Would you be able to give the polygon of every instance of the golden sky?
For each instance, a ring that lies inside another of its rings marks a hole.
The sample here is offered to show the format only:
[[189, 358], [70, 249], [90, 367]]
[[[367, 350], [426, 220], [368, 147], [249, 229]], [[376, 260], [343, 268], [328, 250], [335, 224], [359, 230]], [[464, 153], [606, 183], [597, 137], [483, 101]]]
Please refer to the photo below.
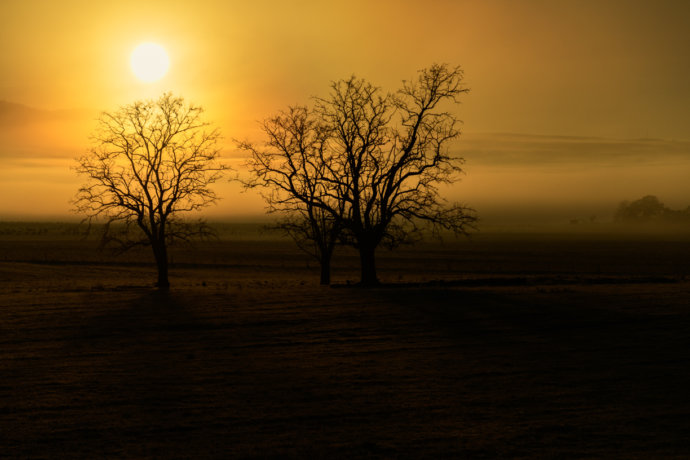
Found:
[[[289, 104], [306, 103], [311, 96], [327, 94], [329, 81], [357, 74], [391, 91], [421, 68], [440, 61], [463, 66], [470, 91], [457, 111], [466, 132], [455, 147], [467, 157], [467, 177], [449, 193], [480, 210], [555, 205], [559, 202], [613, 212], [618, 201], [655, 193], [669, 205], [684, 207], [690, 204], [690, 184], [690, 123], [690, 3], [685, 1], [542, 0], [408, 1], [178, 1], [120, 2], [5, 0], [0, 5], [0, 131], [0, 216], [65, 216], [80, 180], [69, 168], [74, 158], [86, 149], [96, 113], [144, 98], [153, 98], [169, 90], [205, 107], [208, 118], [219, 126], [227, 141], [226, 156], [234, 155], [231, 138], [257, 138], [257, 122]], [[154, 83], [142, 83], [130, 72], [129, 55], [137, 44], [149, 41], [158, 43], [167, 49], [172, 64], [166, 77]], [[224, 200], [209, 214], [219, 216], [261, 213], [262, 202], [254, 195], [237, 196], [238, 187], [224, 184], [218, 189]]]

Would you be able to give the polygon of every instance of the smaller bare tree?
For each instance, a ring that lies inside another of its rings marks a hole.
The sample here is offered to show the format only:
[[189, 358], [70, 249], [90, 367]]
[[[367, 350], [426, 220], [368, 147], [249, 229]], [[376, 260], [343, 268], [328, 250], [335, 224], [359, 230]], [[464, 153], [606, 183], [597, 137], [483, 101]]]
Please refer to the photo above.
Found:
[[251, 177], [243, 182], [246, 187], [263, 187], [267, 190], [263, 195], [268, 205], [268, 211], [281, 214], [277, 227], [290, 235], [300, 248], [318, 260], [321, 268], [320, 284], [330, 284], [331, 259], [340, 234], [346, 204], [342, 198], [342, 188], [332, 180], [334, 162], [330, 161], [327, 145], [330, 136], [328, 127], [319, 122], [306, 107], [300, 106], [290, 108], [263, 122], [263, 130], [267, 136], [264, 148], [259, 148], [248, 142], [239, 142], [239, 148], [250, 153], [247, 164]]
[[306, 204], [302, 209], [298, 209], [278, 221], [275, 228], [283, 231], [292, 238], [300, 249], [317, 260], [320, 265], [320, 284], [327, 285], [331, 283], [331, 262], [334, 250], [340, 234], [340, 225], [327, 210]]
[[158, 288], [165, 289], [169, 288], [168, 269], [168, 245], [175, 240], [185, 240], [208, 233], [208, 227], [201, 220], [194, 224], [181, 219], [181, 214], [199, 210], [215, 202], [218, 197], [209, 186], [220, 179], [226, 167], [219, 161], [219, 131], [203, 120], [201, 107], [185, 103], [183, 99], [167, 92], [156, 101], [140, 101], [122, 107], [116, 111], [103, 113], [98, 121], [98, 126], [92, 137], [93, 147], [77, 160], [76, 173], [86, 176], [87, 182], [79, 189], [73, 202], [77, 212], [85, 214], [88, 222], [105, 221], [103, 243], [116, 243], [122, 251], [140, 245], [151, 245], [158, 270]]

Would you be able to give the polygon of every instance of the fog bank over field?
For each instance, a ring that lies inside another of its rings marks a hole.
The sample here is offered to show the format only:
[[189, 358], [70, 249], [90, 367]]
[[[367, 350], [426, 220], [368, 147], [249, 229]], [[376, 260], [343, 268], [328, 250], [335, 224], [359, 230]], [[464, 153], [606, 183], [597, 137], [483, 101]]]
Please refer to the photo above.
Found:
[[466, 133], [457, 144], [459, 154], [464, 157], [466, 174], [449, 195], [465, 201], [478, 209], [485, 223], [564, 223], [575, 219], [600, 222], [610, 222], [619, 203], [624, 200], [633, 200], [646, 195], [656, 195], [670, 208], [686, 208], [690, 202], [690, 142], [682, 140], [642, 139], [614, 139], [583, 137], [545, 136], [517, 134], [486, 134]]
[[[573, 221], [605, 223], [611, 221], [619, 203], [624, 200], [634, 200], [646, 195], [655, 195], [671, 209], [685, 209], [690, 203], [690, 141], [658, 139], [618, 139], [497, 133], [464, 133], [452, 147], [454, 153], [465, 158], [464, 173], [459, 183], [447, 188], [445, 194], [450, 201], [458, 200], [478, 210], [482, 227], [568, 224]], [[98, 111], [80, 110], [47, 111], [2, 101], [0, 105], [0, 157], [3, 166], [0, 170], [0, 220], [77, 220], [78, 216], [70, 214], [70, 200], [81, 183], [72, 169], [75, 157], [89, 148], [88, 138]], [[245, 192], [239, 184], [223, 181], [214, 186], [222, 198], [218, 205], [206, 211], [206, 217], [215, 220], [265, 220], [263, 200], [256, 190]], [[244, 174], [241, 155], [230, 141], [233, 135], [231, 127], [220, 126], [226, 134], [223, 156], [240, 174]]]

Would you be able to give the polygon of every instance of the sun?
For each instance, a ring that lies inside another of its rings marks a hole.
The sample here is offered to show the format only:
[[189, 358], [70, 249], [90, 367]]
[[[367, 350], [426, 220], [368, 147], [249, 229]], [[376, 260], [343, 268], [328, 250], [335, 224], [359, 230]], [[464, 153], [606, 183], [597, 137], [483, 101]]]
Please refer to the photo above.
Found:
[[130, 57], [130, 64], [133, 72], [137, 78], [145, 82], [152, 82], [161, 79], [167, 72], [170, 66], [170, 62], [167, 53], [163, 47], [155, 43], [147, 42], [138, 45], [133, 51]]

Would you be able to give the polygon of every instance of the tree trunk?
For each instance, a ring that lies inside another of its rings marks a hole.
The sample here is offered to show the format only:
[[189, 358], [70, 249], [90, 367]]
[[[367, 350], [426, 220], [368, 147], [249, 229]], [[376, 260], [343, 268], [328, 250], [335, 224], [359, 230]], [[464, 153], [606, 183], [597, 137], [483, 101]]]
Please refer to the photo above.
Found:
[[360, 244], [359, 248], [361, 267], [361, 279], [360, 284], [363, 286], [371, 286], [379, 284], [379, 282], [376, 274], [375, 253], [376, 247], [371, 244]]
[[170, 285], [168, 277], [168, 267], [167, 248], [164, 240], [162, 243], [152, 244], [157, 266], [158, 274], [158, 279], [156, 286], [160, 289], [168, 289]]
[[320, 259], [320, 285], [329, 285], [331, 280], [331, 270], [330, 265], [331, 259], [330, 255], [326, 256], [322, 255]]

